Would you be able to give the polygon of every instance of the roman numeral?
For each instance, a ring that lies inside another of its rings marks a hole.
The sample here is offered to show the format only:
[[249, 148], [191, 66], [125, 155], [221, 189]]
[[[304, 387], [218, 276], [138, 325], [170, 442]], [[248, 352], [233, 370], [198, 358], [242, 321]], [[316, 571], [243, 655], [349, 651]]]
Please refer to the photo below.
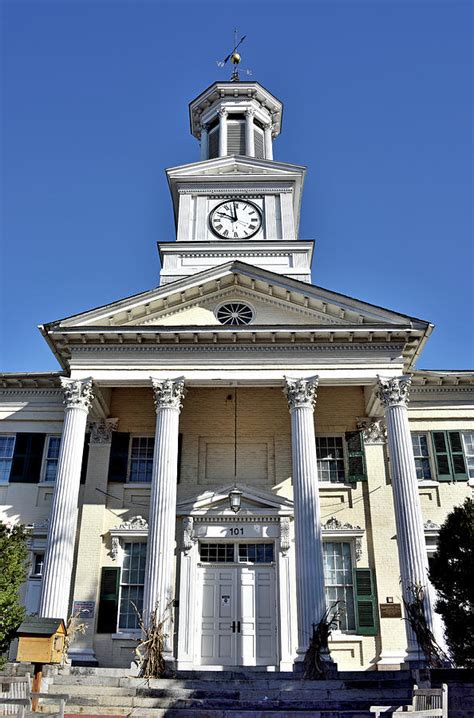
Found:
[[238, 238], [238, 233], [234, 231], [233, 233], [233, 237], [236, 238]]
[[227, 230], [226, 229], [223, 233], [225, 237], [226, 235], [226, 238], [229, 234], [229, 231]]

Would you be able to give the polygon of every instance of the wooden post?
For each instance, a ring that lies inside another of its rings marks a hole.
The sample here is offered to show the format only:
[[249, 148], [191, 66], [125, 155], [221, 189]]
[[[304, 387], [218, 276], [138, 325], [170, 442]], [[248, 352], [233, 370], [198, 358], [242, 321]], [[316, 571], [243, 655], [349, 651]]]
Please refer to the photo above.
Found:
[[[34, 671], [32, 685], [32, 694], [41, 692], [42, 673], [43, 663], [34, 663]], [[33, 697], [32, 702], [32, 711], [35, 712], [38, 710], [38, 705], [39, 701], [38, 697]]]

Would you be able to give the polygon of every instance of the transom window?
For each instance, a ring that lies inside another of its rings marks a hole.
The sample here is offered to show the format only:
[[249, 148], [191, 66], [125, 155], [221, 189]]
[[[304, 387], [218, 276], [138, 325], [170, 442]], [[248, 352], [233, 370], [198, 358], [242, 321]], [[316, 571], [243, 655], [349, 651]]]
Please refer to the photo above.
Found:
[[200, 553], [200, 560], [204, 563], [248, 563], [255, 564], [272, 563], [274, 560], [274, 542], [250, 543], [235, 544], [231, 543], [213, 543], [201, 542], [199, 547]]
[[316, 449], [318, 469], [318, 476], [320, 481], [333, 483], [344, 482], [345, 476], [343, 437], [316, 437]]
[[121, 573], [119, 624], [119, 629], [135, 629], [139, 628], [138, 619], [136, 612], [132, 604], [134, 604], [139, 613], [142, 614], [146, 552], [146, 543], [130, 542], [123, 545], [123, 565]]
[[231, 302], [221, 305], [216, 312], [216, 316], [220, 323], [226, 325], [245, 325], [250, 323], [253, 318], [253, 311], [248, 305], [238, 302]]
[[132, 437], [131, 445], [129, 481], [134, 482], [151, 482], [152, 474], [154, 447], [154, 437]]
[[61, 438], [60, 436], [50, 436], [47, 440], [47, 445], [45, 457], [45, 462], [43, 478], [44, 481], [55, 481], [56, 479]]
[[464, 451], [466, 459], [467, 465], [468, 475], [470, 479], [474, 479], [474, 432], [466, 432], [462, 434], [463, 440]]
[[10, 475], [15, 443], [15, 436], [0, 436], [0, 481], [8, 482]]
[[340, 602], [337, 608], [340, 613], [339, 628], [343, 630], [355, 630], [356, 625], [354, 595], [354, 584], [351, 546], [350, 542], [324, 541], [323, 546], [324, 569], [326, 602], [328, 608], [338, 601]]
[[430, 480], [432, 476], [430, 464], [429, 454], [428, 435], [420, 433], [412, 433], [412, 441], [417, 477], [420, 480]]

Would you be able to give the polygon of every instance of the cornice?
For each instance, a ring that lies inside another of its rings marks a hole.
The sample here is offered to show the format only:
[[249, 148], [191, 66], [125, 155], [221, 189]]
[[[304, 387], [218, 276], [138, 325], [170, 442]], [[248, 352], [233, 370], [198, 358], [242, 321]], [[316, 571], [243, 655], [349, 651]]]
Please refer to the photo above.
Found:
[[2, 387], [0, 390], [0, 397], [17, 397], [40, 396], [54, 396], [60, 398], [62, 401], [63, 394], [60, 388], [49, 389], [29, 387], [27, 388]]
[[[248, 188], [242, 187], [240, 183], [234, 187], [231, 183], [226, 189], [216, 187], [179, 187], [177, 190], [178, 194], [211, 195], [217, 199], [226, 199], [237, 194], [244, 195], [250, 199], [259, 199], [262, 195], [273, 194], [293, 193], [293, 187], [288, 187], [265, 185]], [[217, 176], [220, 177], [232, 177], [234, 182], [237, 173], [224, 173]], [[249, 175], [242, 173], [243, 181], [248, 182]], [[211, 179], [212, 175], [202, 175], [202, 179]], [[273, 177], [272, 181], [275, 181]]]
[[186, 345], [174, 344], [149, 346], [125, 345], [98, 345], [90, 346], [78, 345], [73, 347], [74, 353], [154, 353], [174, 353], [237, 352], [279, 352], [283, 351], [298, 352], [336, 353], [341, 352], [349, 353], [402, 352], [404, 345], [390, 344], [353, 344], [331, 343], [318, 344], [314, 343], [308, 344], [294, 344], [282, 343], [266, 345], [240, 344], [222, 344], [218, 345], [210, 343], [203, 345]]

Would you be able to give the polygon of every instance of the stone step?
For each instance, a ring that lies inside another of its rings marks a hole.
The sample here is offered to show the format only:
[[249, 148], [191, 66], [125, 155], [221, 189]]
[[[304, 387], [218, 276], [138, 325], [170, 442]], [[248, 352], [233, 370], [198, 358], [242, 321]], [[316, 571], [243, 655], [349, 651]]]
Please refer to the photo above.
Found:
[[[131, 711], [127, 709], [119, 709], [99, 707], [92, 712], [84, 712], [83, 706], [69, 706], [66, 711], [65, 718], [72, 718], [78, 716], [82, 718], [91, 718], [98, 715], [106, 715], [110, 718], [120, 718], [125, 715], [131, 718], [374, 718], [368, 710], [327, 711], [311, 710], [266, 710], [219, 709], [173, 708], [135, 708]], [[32, 714], [32, 717], [39, 714]]]

